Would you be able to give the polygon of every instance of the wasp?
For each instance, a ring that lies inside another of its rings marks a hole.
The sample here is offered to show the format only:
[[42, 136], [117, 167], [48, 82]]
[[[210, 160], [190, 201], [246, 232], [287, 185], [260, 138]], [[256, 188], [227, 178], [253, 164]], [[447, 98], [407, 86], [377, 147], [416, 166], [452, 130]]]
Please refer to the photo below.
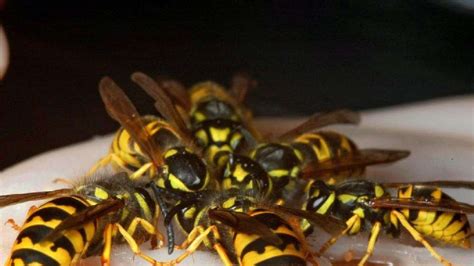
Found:
[[112, 143], [110, 153], [102, 159], [92, 168], [93, 173], [97, 168], [110, 163], [121, 170], [130, 172], [132, 179], [145, 175], [157, 178], [156, 182], [162, 187], [175, 190], [194, 191], [204, 189], [209, 183], [210, 177], [205, 164], [200, 157], [198, 148], [193, 144], [193, 140], [183, 128], [153, 116], [141, 116], [121, 88], [119, 88], [110, 78], [106, 77], [100, 81], [99, 88], [102, 99], [109, 114], [113, 119], [120, 123], [122, 127], [116, 134]]
[[[100, 81], [99, 89], [107, 111], [111, 117], [120, 123], [122, 127], [116, 135], [112, 147], [112, 153], [105, 158], [123, 158], [130, 161], [137, 159], [140, 168], [131, 174], [132, 179], [148, 174], [150, 181], [156, 183], [158, 187], [174, 191], [196, 192], [217, 185], [212, 179], [206, 164], [201, 158], [199, 148], [194, 145], [192, 137], [187, 130], [175, 109], [170, 102], [162, 102], [159, 108], [170, 118], [170, 122], [166, 122], [157, 118], [148, 116], [141, 117], [133, 104], [121, 89], [107, 76]], [[169, 225], [167, 229], [168, 241], [168, 252], [172, 253], [174, 245], [174, 236], [173, 229]], [[137, 83], [150, 82], [153, 87], [157, 83], [145, 76], [137, 77]], [[166, 209], [162, 205], [162, 212], [166, 213]], [[126, 145], [118, 145], [124, 141]], [[131, 165], [118, 163], [120, 165]], [[130, 169], [124, 166], [125, 170]], [[116, 162], [119, 160], [111, 159]]]
[[308, 120], [278, 136], [265, 140], [261, 140], [259, 144], [249, 152], [250, 158], [259, 163], [272, 179], [276, 191], [281, 191], [279, 196], [287, 194], [289, 199], [300, 192], [299, 185], [304, 177], [308, 177], [328, 180], [336, 182], [348, 177], [363, 175], [366, 166], [394, 162], [409, 156], [409, 151], [401, 150], [375, 149], [359, 149], [354, 142], [344, 135], [330, 131], [313, 131], [320, 128], [334, 124], [357, 124], [361, 121], [359, 114], [349, 110], [336, 110], [336, 111], [321, 113], [311, 116]]
[[[353, 179], [333, 185], [320, 180], [309, 182], [306, 188], [306, 199], [302, 210], [333, 216], [342, 220], [346, 221], [346, 229], [329, 239], [318, 252], [323, 253], [341, 237], [345, 235], [354, 235], [366, 230], [370, 230], [370, 236], [366, 253], [362, 258], [358, 265], [364, 265], [372, 254], [378, 237], [383, 229], [391, 236], [398, 237], [403, 227], [413, 238], [420, 243], [439, 261], [445, 265], [452, 265], [449, 261], [436, 252], [426, 238], [431, 238], [442, 243], [464, 248], [470, 248], [470, 237], [472, 233], [467, 214], [474, 214], [474, 206], [456, 201], [441, 190], [440, 186], [474, 188], [474, 182], [450, 181], [440, 181], [413, 183], [408, 184], [396, 183], [379, 184], [366, 180]], [[307, 236], [311, 231], [311, 226], [303, 220], [302, 227]], [[391, 188], [397, 188], [397, 195], [393, 196], [387, 191]]]
[[157, 241], [162, 238], [156, 227], [160, 213], [158, 207], [165, 204], [157, 202], [153, 192], [146, 188], [147, 180], [131, 179], [126, 173], [122, 172], [113, 175], [90, 177], [84, 179], [72, 187], [59, 190], [0, 196], [0, 207], [33, 200], [51, 199], [38, 207], [32, 207], [28, 212], [26, 220], [21, 227], [10, 220], [18, 229], [19, 233], [14, 243], [6, 265], [75, 265], [80, 259], [100, 254], [102, 265], [110, 265], [112, 242], [121, 243], [125, 241], [136, 255], [153, 264], [157, 265], [154, 259], [142, 253], [139, 248], [139, 244], [151, 240], [152, 248], [157, 247]]
[[[204, 149], [204, 153], [209, 164], [221, 170], [228, 159], [229, 154], [243, 149], [247, 145], [254, 142], [254, 136], [259, 134], [253, 125], [251, 112], [242, 104], [249, 88], [254, 87], [256, 82], [247, 75], [243, 74], [235, 74], [229, 93], [223, 86], [211, 81], [197, 83], [188, 90], [176, 80], [160, 79], [159, 84], [153, 83], [151, 78], [146, 77], [143, 73], [137, 72], [132, 75], [132, 79], [138, 83], [156, 102], [155, 106], [159, 112], [166, 115], [167, 110], [163, 110], [163, 106], [172, 104], [172, 98], [177, 104], [174, 113], [182, 116], [184, 124], [180, 122], [182, 126], [187, 125], [192, 131], [198, 145]], [[177, 116], [168, 116], [169, 120], [175, 120]]]
[[[317, 264], [313, 258], [300, 227], [299, 217], [303, 217], [331, 232], [341, 232], [344, 228], [344, 224], [339, 220], [326, 216], [296, 209], [266, 204], [258, 194], [244, 192], [235, 190], [194, 192], [196, 193], [172, 192], [159, 189], [162, 194], [174, 193], [173, 198], [179, 198], [181, 203], [172, 208], [165, 219], [165, 224], [170, 222], [175, 215], [188, 237], [179, 247], [187, 250], [183, 254], [168, 264], [180, 263], [200, 246], [203, 245], [216, 251], [224, 265], [269, 265], [306, 265], [307, 261]], [[193, 214], [192, 218], [188, 215], [191, 208]]]

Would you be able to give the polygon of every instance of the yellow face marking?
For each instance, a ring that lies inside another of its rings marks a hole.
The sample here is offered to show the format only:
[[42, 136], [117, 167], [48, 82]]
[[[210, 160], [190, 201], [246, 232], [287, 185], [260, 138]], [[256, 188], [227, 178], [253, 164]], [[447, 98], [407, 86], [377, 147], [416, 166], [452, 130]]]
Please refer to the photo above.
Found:
[[224, 128], [222, 129], [211, 127], [209, 129], [211, 137], [214, 142], [223, 142], [227, 141], [229, 135], [231, 130], [230, 128]]

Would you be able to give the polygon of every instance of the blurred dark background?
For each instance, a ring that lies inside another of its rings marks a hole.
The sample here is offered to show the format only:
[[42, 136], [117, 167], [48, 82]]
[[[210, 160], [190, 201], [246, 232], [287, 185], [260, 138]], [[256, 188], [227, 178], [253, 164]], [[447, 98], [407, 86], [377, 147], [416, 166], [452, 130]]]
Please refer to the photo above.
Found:
[[3, 3], [1, 20], [9, 40], [11, 57], [8, 72], [0, 88], [0, 169], [49, 149], [88, 139], [93, 136], [111, 132], [118, 127], [106, 114], [97, 91], [98, 80], [108, 74], [124, 88], [142, 113], [153, 112], [152, 101], [129, 80], [129, 74], [138, 69], [151, 75], [166, 74], [181, 80], [187, 85], [206, 79], [212, 79], [227, 84], [234, 70], [248, 70], [259, 80], [259, 89], [251, 92], [248, 102], [257, 115], [308, 115], [317, 111], [340, 108], [367, 109], [473, 92], [474, 63], [474, 10], [444, 1], [385, 1], [371, 0], [349, 1], [275, 1], [268, 2], [232, 1], [225, 7], [218, 1], [196, 6], [168, 1], [158, 3], [142, 1], [119, 4], [115, 2], [59, 1], [55, 2], [14, 0]]

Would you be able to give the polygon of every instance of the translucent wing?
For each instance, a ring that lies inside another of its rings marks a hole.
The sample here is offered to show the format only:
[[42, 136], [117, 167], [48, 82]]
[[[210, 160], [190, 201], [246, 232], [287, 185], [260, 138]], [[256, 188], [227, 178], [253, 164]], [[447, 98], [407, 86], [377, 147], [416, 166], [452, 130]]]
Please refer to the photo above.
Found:
[[84, 225], [84, 224], [95, 220], [119, 209], [123, 208], [124, 204], [122, 200], [116, 198], [112, 198], [103, 201], [96, 205], [90, 206], [87, 208], [78, 212], [62, 221], [57, 227], [44, 237], [43, 241], [54, 241], [60, 237], [64, 231], [79, 228]]
[[248, 73], [244, 72], [237, 72], [239, 73], [235, 73], [233, 77], [232, 77], [230, 90], [232, 94], [238, 103], [243, 103], [249, 90], [256, 87], [258, 85], [257, 84], [256, 80], [252, 79]]
[[[188, 92], [187, 91], [183, 84], [176, 80], [170, 79], [163, 76], [158, 76], [156, 79], [161, 88], [163, 88], [170, 97], [174, 100], [188, 112], [191, 108], [191, 104]], [[153, 97], [152, 95], [149, 96]]]
[[394, 150], [372, 149], [362, 149], [358, 153], [318, 163], [309, 164], [303, 171], [303, 176], [310, 178], [314, 176], [318, 176], [323, 174], [330, 173], [334, 171], [338, 171], [368, 166], [370, 165], [388, 163], [394, 162], [400, 160], [409, 156], [410, 152], [405, 150]]
[[17, 204], [29, 201], [46, 199], [58, 196], [67, 195], [69, 194], [74, 190], [70, 189], [57, 189], [59, 190], [46, 191], [27, 193], [19, 194], [1, 195], [0, 198], [0, 208], [3, 207], [15, 204]]
[[292, 129], [280, 135], [277, 139], [282, 141], [294, 139], [296, 137], [304, 133], [312, 131], [319, 128], [331, 125], [338, 124], [358, 124], [360, 121], [360, 114], [356, 112], [349, 110], [343, 109], [330, 112], [320, 113], [312, 115], [309, 119]]
[[146, 75], [140, 72], [136, 72], [131, 75], [132, 80], [136, 83], [148, 93], [155, 101], [155, 107], [162, 116], [169, 122], [173, 125], [187, 146], [191, 148], [196, 151], [200, 151], [199, 150], [194, 143], [194, 139], [185, 122], [182, 118], [179, 112], [174, 105], [166, 93], [153, 79]]
[[282, 240], [266, 225], [260, 222], [260, 221], [245, 213], [239, 212], [235, 212], [230, 210], [224, 209], [210, 209], [208, 212], [210, 218], [218, 221], [230, 227], [239, 232], [247, 234], [255, 234], [260, 236], [267, 242], [271, 244], [278, 245], [282, 243]]
[[161, 166], [163, 163], [162, 152], [148, 132], [138, 112], [133, 104], [125, 94], [122, 89], [118, 87], [112, 79], [108, 77], [101, 78], [99, 85], [99, 90], [107, 111], [112, 118], [121, 124], [122, 127], [131, 135], [133, 139], [150, 158], [156, 166]]
[[381, 198], [372, 199], [369, 203], [371, 207], [378, 208], [405, 209], [411, 209], [433, 211], [450, 212], [459, 213], [470, 214], [474, 213], [474, 205], [464, 203], [449, 199], [444, 199], [437, 201], [416, 200], [412, 199], [402, 199], [394, 197], [383, 197]]
[[278, 206], [274, 206], [275, 209], [284, 213], [290, 214], [291, 215], [300, 217], [306, 219], [311, 223], [319, 227], [325, 231], [330, 234], [335, 235], [343, 231], [347, 226], [345, 222], [332, 216], [324, 215], [318, 213], [314, 213], [307, 211], [299, 209], [290, 208], [282, 206], [276, 205]]
[[450, 180], [451, 181], [445, 180], [439, 180], [435, 181], [426, 181], [420, 182], [398, 183], [384, 183], [383, 185], [386, 187], [398, 187], [408, 185], [418, 185], [427, 186], [440, 187], [455, 188], [459, 188], [474, 189], [474, 181], [470, 181]]

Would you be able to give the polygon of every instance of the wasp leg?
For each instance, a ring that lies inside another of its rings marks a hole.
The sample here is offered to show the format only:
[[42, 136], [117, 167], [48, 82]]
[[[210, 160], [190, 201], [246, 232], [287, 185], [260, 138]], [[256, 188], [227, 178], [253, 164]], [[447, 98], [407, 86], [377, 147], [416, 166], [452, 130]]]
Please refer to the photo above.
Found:
[[392, 216], [393, 215], [399, 220], [402, 225], [412, 236], [415, 240], [423, 244], [426, 249], [439, 261], [443, 264], [446, 265], [452, 265], [452, 263], [447, 260], [435, 251], [434, 249], [423, 237], [409, 222], [402, 213], [394, 210], [390, 212]]
[[32, 213], [36, 211], [38, 208], [38, 207], [34, 205], [30, 207], [27, 213], [27, 216], [30, 217]]
[[130, 176], [131, 180], [136, 179], [144, 175], [153, 165], [154, 164], [150, 162], [143, 165], [137, 170], [132, 174]]
[[4, 224], [5, 225], [10, 224], [10, 225], [14, 230], [19, 231], [21, 230], [21, 226], [17, 224], [13, 218], [11, 218], [7, 220]]
[[375, 244], [381, 229], [381, 223], [376, 221], [372, 228], [366, 253], [363, 258], [362, 258], [358, 264], [358, 266], [363, 266], [367, 261], [372, 254], [375, 246]]
[[[188, 237], [185, 241], [181, 246], [188, 246], [185, 252], [176, 259], [169, 262], [172, 265], [177, 264], [183, 261], [187, 257], [197, 250], [198, 247], [204, 242], [205, 242], [210, 232], [212, 232], [216, 239], [220, 239], [220, 235], [216, 226], [213, 225], [204, 230], [202, 226], [195, 227], [190, 233]], [[227, 254], [225, 248], [218, 242], [213, 245], [213, 247], [216, 251], [221, 259], [225, 266], [232, 266], [233, 264]]]
[[113, 224], [107, 224], [104, 230], [104, 245], [101, 258], [101, 265], [104, 266], [109, 266], [110, 264], [111, 249], [112, 241], [113, 228]]
[[342, 232], [335, 236], [334, 236], [324, 243], [322, 247], [320, 248], [319, 253], [321, 255], [335, 243], [336, 243], [338, 239], [346, 234], [350, 230], [360, 217], [359, 216], [355, 214], [346, 222], [347, 226], [347, 228], [342, 231]]
[[63, 178], [55, 178], [52, 182], [56, 184], [61, 183], [71, 186], [75, 185], [74, 184], [71, 180]]
[[92, 166], [87, 173], [87, 177], [88, 176], [94, 173], [99, 169], [106, 166], [107, 165], [112, 161], [114, 156], [117, 157], [113, 154], [109, 154], [103, 157]]
[[151, 235], [155, 236], [160, 240], [158, 245], [158, 249], [159, 248], [163, 247], [164, 243], [164, 236], [156, 229], [154, 225], [143, 219], [138, 217], [135, 217], [130, 224], [127, 230], [127, 233], [131, 235], [136, 231], [136, 227], [137, 227], [139, 223], [145, 230], [145, 231]]
[[163, 265], [162, 263], [158, 262], [152, 258], [142, 253], [139, 248], [138, 245], [131, 235], [119, 224], [115, 223], [116, 224], [107, 224], [104, 231], [104, 245], [102, 254], [101, 258], [101, 262], [102, 266], [109, 266], [110, 262], [112, 242], [112, 238], [114, 234], [117, 230], [122, 236], [128, 244], [131, 249], [134, 253], [136, 255], [142, 258], [148, 262], [153, 265]]

